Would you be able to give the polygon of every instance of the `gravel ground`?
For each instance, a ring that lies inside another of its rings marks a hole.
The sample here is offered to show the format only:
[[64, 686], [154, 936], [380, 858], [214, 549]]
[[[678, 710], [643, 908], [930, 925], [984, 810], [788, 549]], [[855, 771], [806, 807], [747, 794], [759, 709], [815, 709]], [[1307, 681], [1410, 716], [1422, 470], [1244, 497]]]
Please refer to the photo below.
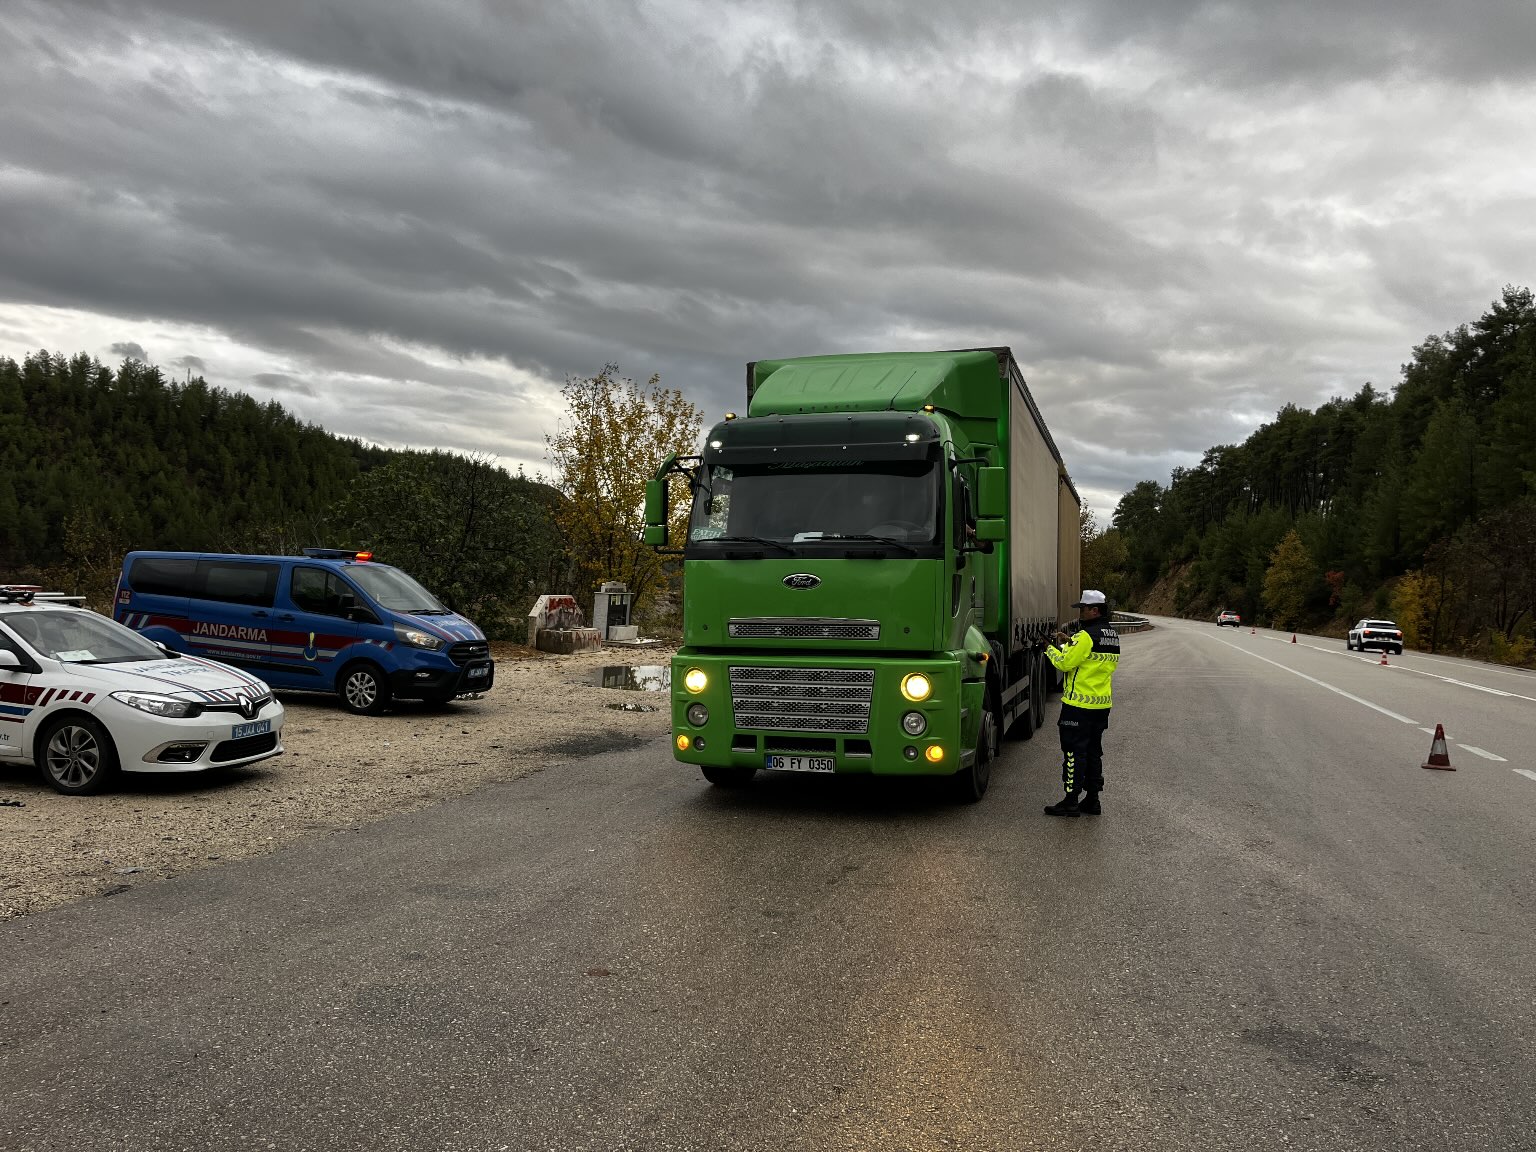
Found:
[[[268, 853], [294, 840], [354, 826], [468, 792], [487, 782], [514, 779], [562, 760], [636, 745], [669, 732], [666, 693], [599, 688], [604, 665], [667, 665], [672, 650], [659, 647], [552, 656], [517, 647], [492, 645], [497, 661], [496, 686], [484, 696], [437, 708], [405, 702], [383, 717], [351, 717], [327, 696], [282, 695], [286, 711], [285, 754], [217, 777], [121, 775], [109, 792], [88, 798], [55, 794], [32, 768], [0, 764], [0, 815], [0, 921], [222, 862]], [[624, 705], [651, 705], [656, 711], [622, 711]]]

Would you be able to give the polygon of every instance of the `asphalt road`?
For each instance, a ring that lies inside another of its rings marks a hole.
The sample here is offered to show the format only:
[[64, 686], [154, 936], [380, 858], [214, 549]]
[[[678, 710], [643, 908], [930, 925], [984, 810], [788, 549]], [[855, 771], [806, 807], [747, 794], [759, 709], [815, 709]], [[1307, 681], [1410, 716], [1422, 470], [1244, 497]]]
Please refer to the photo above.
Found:
[[[716, 792], [670, 760], [665, 743], [568, 763], [452, 803], [246, 861], [0, 925], [0, 1149], [37, 1149], [758, 1149], [1536, 1149], [1536, 861], [1536, 762], [1536, 675], [1420, 657], [1354, 659], [1337, 643], [1172, 622], [1126, 640], [1109, 735], [1103, 817], [1053, 821], [1040, 813], [1057, 789], [1053, 731], [1008, 748], [982, 805], [957, 808], [928, 786], [774, 776], [739, 794]], [[1455, 773], [1422, 770], [1434, 724], [1447, 726]]]

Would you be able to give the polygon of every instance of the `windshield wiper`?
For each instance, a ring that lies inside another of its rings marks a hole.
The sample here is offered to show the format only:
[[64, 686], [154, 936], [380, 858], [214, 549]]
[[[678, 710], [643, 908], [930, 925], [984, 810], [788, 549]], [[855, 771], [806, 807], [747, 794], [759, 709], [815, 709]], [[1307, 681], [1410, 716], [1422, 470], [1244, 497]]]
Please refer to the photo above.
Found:
[[[758, 536], [744, 535], [727, 535], [725, 536], [711, 537], [708, 542], [751, 542], [778, 548], [788, 555], [795, 555], [794, 549], [782, 542]], [[701, 543], [706, 541], [697, 541]]]
[[866, 534], [831, 534], [821, 536], [820, 540], [864, 541], [881, 543], [904, 549], [914, 555], [919, 555], [918, 549], [907, 543], [889, 537]]

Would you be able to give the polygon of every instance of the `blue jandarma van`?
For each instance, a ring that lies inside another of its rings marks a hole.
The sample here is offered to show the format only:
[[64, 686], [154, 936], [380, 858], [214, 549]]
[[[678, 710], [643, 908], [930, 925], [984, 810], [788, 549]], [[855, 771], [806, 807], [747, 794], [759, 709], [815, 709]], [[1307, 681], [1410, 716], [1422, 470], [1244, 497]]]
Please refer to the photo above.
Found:
[[485, 636], [473, 623], [451, 611], [402, 570], [372, 562], [371, 553], [307, 548], [302, 557], [136, 551], [126, 555], [115, 598], [114, 619], [169, 647], [247, 669], [276, 689], [335, 691], [346, 709], [356, 713], [379, 714], [395, 697], [440, 702], [491, 688], [495, 669]]

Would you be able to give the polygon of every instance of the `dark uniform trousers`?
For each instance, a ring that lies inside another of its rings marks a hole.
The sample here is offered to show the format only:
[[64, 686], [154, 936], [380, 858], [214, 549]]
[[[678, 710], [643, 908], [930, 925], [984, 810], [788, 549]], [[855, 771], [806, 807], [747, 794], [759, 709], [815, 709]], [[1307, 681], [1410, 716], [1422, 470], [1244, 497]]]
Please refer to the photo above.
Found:
[[1058, 727], [1063, 758], [1062, 776], [1064, 791], [1073, 796], [1082, 789], [1095, 794], [1103, 789], [1102, 734], [1108, 726], [1110, 709], [1086, 709], [1063, 704], [1058, 722]]

